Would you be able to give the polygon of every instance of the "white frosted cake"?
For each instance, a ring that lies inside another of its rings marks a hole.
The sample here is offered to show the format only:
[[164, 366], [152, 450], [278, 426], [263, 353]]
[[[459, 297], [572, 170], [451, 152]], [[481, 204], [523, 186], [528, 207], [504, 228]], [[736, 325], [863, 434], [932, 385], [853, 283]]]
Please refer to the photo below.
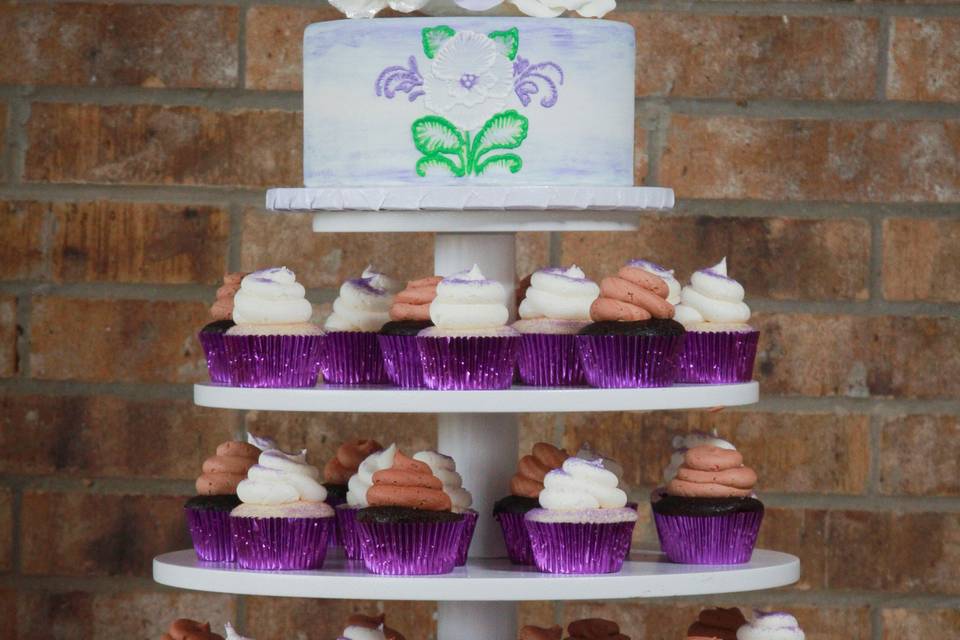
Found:
[[633, 28], [623, 23], [584, 19], [512, 17], [406, 17], [393, 19], [341, 20], [309, 25], [304, 37], [304, 179], [307, 187], [352, 186], [497, 185], [633, 186], [635, 37]]

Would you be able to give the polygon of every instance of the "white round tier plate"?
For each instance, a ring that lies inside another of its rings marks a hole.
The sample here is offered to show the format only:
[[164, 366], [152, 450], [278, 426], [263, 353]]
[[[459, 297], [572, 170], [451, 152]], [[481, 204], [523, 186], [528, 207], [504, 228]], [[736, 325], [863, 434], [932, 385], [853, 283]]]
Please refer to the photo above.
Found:
[[199, 562], [192, 549], [160, 555], [153, 561], [153, 575], [156, 582], [170, 586], [201, 591], [251, 595], [351, 599], [472, 601], [592, 600], [717, 594], [768, 589], [792, 584], [800, 578], [799, 558], [781, 552], [756, 550], [750, 563], [742, 565], [710, 566], [673, 564], [666, 561], [659, 552], [635, 550], [621, 572], [607, 575], [563, 576], [539, 573], [534, 568], [513, 566], [507, 559], [473, 559], [450, 574], [438, 576], [377, 576], [366, 572], [360, 562], [347, 561], [341, 556], [328, 558], [322, 571], [258, 572], [241, 570], [232, 564]]
[[642, 411], [708, 408], [755, 404], [759, 398], [758, 382], [710, 385], [676, 385], [671, 387], [642, 389], [539, 388], [519, 387], [498, 391], [447, 391], [407, 390], [384, 386], [354, 387], [319, 386], [307, 389], [270, 389], [230, 387], [208, 383], [194, 385], [194, 400], [197, 405], [216, 408], [255, 410], [368, 413], [500, 413]]

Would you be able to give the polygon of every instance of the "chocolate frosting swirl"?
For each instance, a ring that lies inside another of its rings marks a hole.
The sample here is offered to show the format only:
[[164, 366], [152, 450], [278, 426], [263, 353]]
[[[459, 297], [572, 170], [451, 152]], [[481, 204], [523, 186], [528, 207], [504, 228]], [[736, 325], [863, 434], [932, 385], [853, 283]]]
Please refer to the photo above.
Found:
[[215, 633], [211, 632], [209, 623], [201, 623], [187, 619], [179, 619], [171, 623], [168, 632], [162, 635], [160, 640], [224, 640], [223, 636]]
[[561, 640], [562, 636], [562, 627], [557, 625], [547, 628], [528, 625], [521, 628], [518, 635], [518, 640]]
[[209, 311], [211, 316], [215, 321], [226, 320], [232, 320], [234, 305], [234, 299], [236, 294], [240, 288], [243, 277], [247, 275], [246, 273], [237, 272], [224, 274], [223, 285], [216, 291], [216, 299]]
[[443, 482], [435, 476], [427, 464], [397, 452], [392, 467], [376, 471], [373, 475], [373, 484], [367, 492], [367, 500], [370, 506], [396, 506], [431, 511], [450, 511], [452, 507], [451, 499], [443, 490]]
[[666, 490], [669, 495], [685, 497], [718, 498], [747, 497], [752, 494], [757, 481], [757, 475], [753, 469], [744, 466], [742, 454], [737, 451], [711, 446], [698, 446], [690, 449], [684, 454], [684, 462], [679, 468], [676, 477], [667, 484]]
[[669, 289], [667, 283], [661, 278], [640, 267], [627, 265], [621, 268], [615, 276], [604, 278], [600, 286], [600, 297], [593, 302], [590, 311], [591, 319], [596, 322], [607, 321], [640, 321], [652, 318], [665, 319], [673, 318], [675, 308], [667, 300]]
[[548, 443], [541, 442], [535, 444], [532, 451], [532, 455], [523, 456], [518, 464], [518, 471], [511, 479], [511, 491], [513, 495], [532, 498], [537, 498], [544, 487], [543, 482], [545, 476], [549, 471], [560, 468], [569, 455], [564, 451]]
[[628, 636], [620, 633], [619, 625], [615, 622], [599, 618], [589, 618], [571, 622], [568, 626], [569, 640], [631, 640]]
[[229, 441], [219, 445], [214, 456], [208, 458], [203, 462], [202, 473], [197, 479], [195, 485], [198, 495], [228, 495], [236, 493], [238, 484], [246, 478], [248, 470], [256, 463], [261, 452], [257, 447], [243, 442], [235, 441]]
[[368, 629], [379, 629], [383, 624], [383, 631], [387, 640], [405, 640], [404, 636], [396, 630], [385, 625], [385, 615], [382, 613], [376, 616], [369, 616], [362, 614], [353, 614], [348, 617], [345, 626], [349, 627], [353, 626]]
[[747, 622], [739, 608], [714, 608], [701, 611], [696, 622], [689, 627], [687, 633], [687, 640], [736, 640], [736, 631]]
[[407, 282], [406, 288], [396, 295], [389, 311], [390, 319], [394, 321], [430, 321], [430, 305], [437, 296], [437, 285], [444, 279], [438, 275]]
[[329, 460], [323, 469], [324, 482], [332, 484], [344, 485], [348, 484], [350, 477], [356, 473], [361, 462], [372, 453], [383, 450], [382, 446], [376, 441], [371, 439], [357, 439], [345, 442], [338, 447], [335, 457]]

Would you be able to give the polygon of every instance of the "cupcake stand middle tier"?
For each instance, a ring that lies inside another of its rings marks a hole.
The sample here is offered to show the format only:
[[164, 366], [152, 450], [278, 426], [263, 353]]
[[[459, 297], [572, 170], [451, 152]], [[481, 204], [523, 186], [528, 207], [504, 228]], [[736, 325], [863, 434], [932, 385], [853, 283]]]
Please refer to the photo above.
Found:
[[[662, 389], [536, 389], [520, 387], [502, 391], [436, 391], [322, 386], [312, 389], [245, 389], [206, 384], [195, 385], [195, 403], [205, 407], [256, 410], [369, 413], [430, 413], [438, 415], [438, 449], [454, 458], [480, 517], [466, 566], [440, 576], [396, 577], [368, 574], [362, 566], [331, 552], [322, 571], [260, 572], [239, 570], [235, 565], [199, 562], [191, 549], [169, 553], [154, 558], [153, 579], [162, 584], [187, 589], [238, 594], [349, 599], [438, 600], [438, 640], [514, 640], [517, 629], [516, 601], [557, 600], [586, 600], [716, 594], [767, 589], [793, 584], [799, 577], [799, 560], [792, 555], [757, 549], [749, 563], [730, 567], [670, 564], [656, 551], [634, 549], [621, 572], [607, 575], [565, 576], [538, 573], [534, 568], [513, 566], [505, 557], [500, 531], [491, 514], [494, 501], [507, 494], [518, 456], [518, 413], [539, 413], [701, 409], [757, 403], [757, 382], [721, 385], [679, 385]], [[313, 231], [329, 233], [435, 232], [435, 273], [447, 276], [475, 264], [512, 292], [515, 279], [515, 233], [521, 231], [635, 231], [641, 211], [672, 208], [673, 190], [653, 187], [601, 188], [410, 187], [385, 189], [275, 189], [267, 193], [268, 208], [277, 211], [314, 211]]]

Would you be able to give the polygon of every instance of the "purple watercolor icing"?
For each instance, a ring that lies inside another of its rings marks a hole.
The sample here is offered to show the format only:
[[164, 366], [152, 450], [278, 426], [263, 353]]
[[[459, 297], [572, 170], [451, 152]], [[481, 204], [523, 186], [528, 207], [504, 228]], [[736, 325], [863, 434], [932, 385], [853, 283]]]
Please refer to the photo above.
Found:
[[567, 268], [561, 267], [550, 267], [539, 270], [540, 272], [545, 273], [563, 278], [573, 282], [588, 282], [588, 277], [581, 278], [570, 276], [566, 274]]
[[558, 86], [564, 84], [564, 73], [560, 66], [552, 62], [546, 62], [534, 64], [521, 56], [517, 56], [513, 66], [514, 74], [514, 90], [521, 103], [525, 107], [531, 103], [533, 95], [541, 93], [541, 87], [544, 94], [540, 101], [541, 107], [552, 108], [558, 101]]
[[709, 268], [707, 269], [700, 270], [700, 272], [709, 276], [728, 281], [735, 281], [734, 279], [727, 276], [721, 274]]
[[646, 268], [652, 271], [672, 275], [673, 271], [653, 262], [641, 259], [635, 259], [628, 262], [628, 266], [634, 266], [642, 268]]
[[408, 59], [408, 68], [398, 65], [385, 68], [378, 77], [375, 84], [376, 95], [392, 99], [399, 93], [408, 93], [408, 101], [412, 102], [424, 94], [422, 87], [424, 82], [417, 65], [415, 57], [411, 55]]

